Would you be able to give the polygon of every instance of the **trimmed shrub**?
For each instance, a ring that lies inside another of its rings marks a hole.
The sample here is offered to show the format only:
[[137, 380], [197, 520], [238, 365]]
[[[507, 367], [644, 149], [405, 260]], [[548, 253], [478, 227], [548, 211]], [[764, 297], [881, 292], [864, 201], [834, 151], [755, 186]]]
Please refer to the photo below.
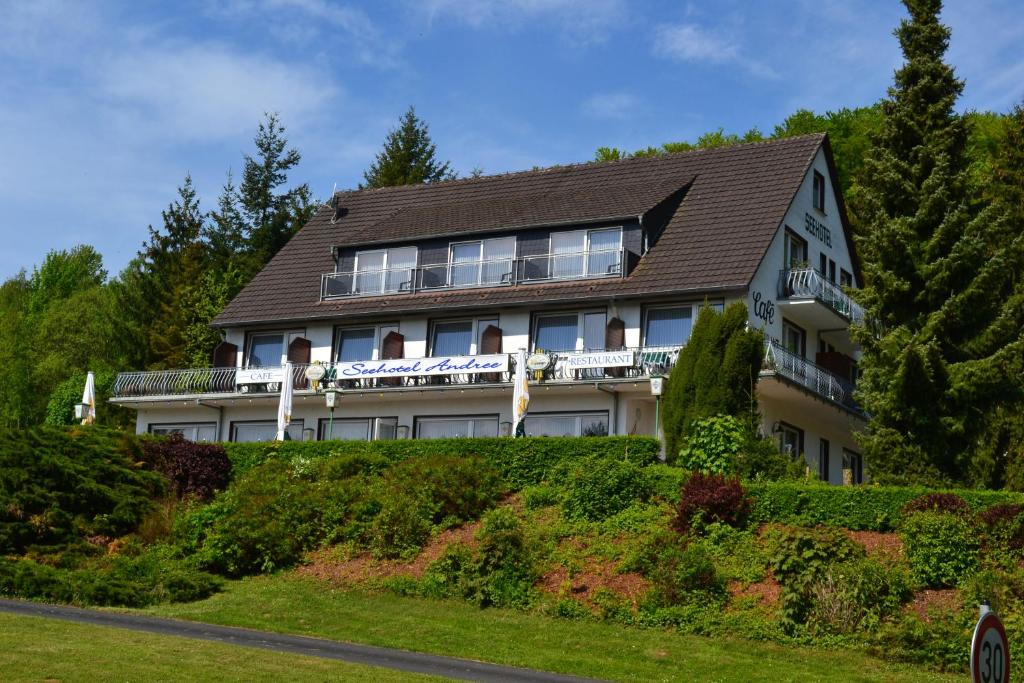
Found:
[[209, 500], [216, 491], [226, 489], [229, 480], [231, 465], [224, 448], [220, 444], [198, 443], [184, 439], [179, 433], [165, 438], [151, 438], [143, 440], [142, 444], [145, 460], [156, 470], [164, 474], [170, 482], [171, 490], [179, 499], [188, 496], [194, 496], [202, 500]]
[[979, 545], [974, 531], [967, 520], [959, 516], [936, 512], [918, 512], [909, 516], [900, 527], [900, 534], [911, 569], [916, 578], [926, 585], [935, 588], [940, 588], [956, 586], [975, 569], [978, 563]]
[[749, 514], [750, 502], [743, 487], [737, 478], [728, 478], [722, 475], [698, 473], [693, 474], [683, 485], [676, 516], [673, 522], [673, 528], [681, 533], [687, 533], [697, 524], [703, 525], [719, 522], [738, 527], [744, 524]]
[[430, 535], [431, 525], [420, 508], [422, 500], [406, 494], [399, 494], [388, 498], [384, 503], [379, 513], [374, 517], [370, 530], [369, 547], [377, 558], [397, 558], [414, 554], [420, 550]]
[[595, 521], [607, 518], [629, 507], [638, 501], [645, 501], [650, 497], [651, 487], [642, 468], [630, 462], [611, 458], [590, 457], [570, 468], [565, 485], [565, 493], [562, 503], [563, 513], [569, 518]]
[[337, 441], [249, 443], [223, 443], [233, 467], [233, 474], [237, 476], [268, 460], [290, 461], [299, 457], [316, 460], [345, 455], [369, 455], [393, 463], [412, 458], [445, 456], [456, 457], [478, 457], [494, 466], [514, 489], [544, 481], [552, 470], [561, 465], [568, 465], [591, 456], [600, 456], [628, 461], [641, 466], [657, 462], [660, 445], [656, 438], [632, 436], [613, 436], [609, 437], [559, 437], [428, 439], [369, 441]]
[[140, 468], [141, 449], [135, 435], [94, 427], [37, 427], [23, 430], [0, 429], [0, 554], [21, 554], [31, 547], [37, 550], [57, 549], [95, 535], [118, 537], [133, 530], [153, 506], [152, 498], [163, 492], [167, 483], [160, 474]]
[[[893, 531], [904, 517], [903, 508], [912, 501], [932, 491], [919, 487], [837, 486], [813, 482], [749, 482], [746, 487], [754, 500], [750, 518], [753, 523], [779, 522], [784, 524], [814, 526], [820, 524], [844, 527], [855, 530]], [[998, 503], [1024, 504], [1024, 494], [1004, 491], [958, 490], [953, 492], [965, 500], [973, 510], [980, 510]]]
[[909, 515], [919, 512], [937, 512], [951, 514], [970, 514], [971, 508], [967, 501], [957, 494], [945, 492], [928, 493], [915, 499], [903, 507], [903, 514]]

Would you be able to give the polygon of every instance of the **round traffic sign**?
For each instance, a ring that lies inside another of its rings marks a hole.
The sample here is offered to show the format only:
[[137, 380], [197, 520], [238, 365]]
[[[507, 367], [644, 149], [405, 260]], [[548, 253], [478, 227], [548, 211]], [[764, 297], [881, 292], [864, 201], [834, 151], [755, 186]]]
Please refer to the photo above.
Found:
[[991, 611], [982, 615], [975, 628], [971, 648], [970, 667], [973, 683], [1007, 683], [1010, 679], [1010, 657], [1008, 641], [1004, 627], [1000, 619]]

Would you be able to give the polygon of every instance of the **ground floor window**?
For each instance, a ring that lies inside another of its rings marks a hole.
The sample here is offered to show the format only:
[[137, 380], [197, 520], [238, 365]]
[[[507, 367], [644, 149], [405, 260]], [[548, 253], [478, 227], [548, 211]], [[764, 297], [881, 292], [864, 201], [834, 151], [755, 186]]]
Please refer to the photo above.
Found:
[[540, 413], [528, 414], [525, 420], [525, 432], [527, 436], [607, 436], [609, 432], [609, 417], [606, 411], [579, 413]]
[[[860, 454], [844, 449], [843, 454], [844, 485], [845, 483], [859, 484], [863, 483], [863, 459]], [[847, 471], [850, 471], [850, 481], [847, 481]]]
[[175, 423], [173, 424], [153, 424], [149, 425], [149, 433], [161, 436], [168, 436], [172, 434], [179, 434], [184, 438], [191, 441], [199, 441], [210, 442], [218, 440], [217, 427], [217, 423]]
[[804, 453], [804, 434], [803, 430], [784, 422], [778, 422], [776, 429], [779, 436], [779, 443], [780, 453], [788, 455], [794, 458]]
[[481, 416], [417, 417], [414, 421], [415, 426], [414, 433], [416, 438], [428, 439], [433, 438], [497, 437], [498, 433], [499, 420], [497, 415], [485, 415]]
[[318, 440], [392, 440], [396, 438], [398, 422], [398, 417], [381, 417], [379, 418], [352, 418], [334, 419], [333, 424], [329, 418], [320, 418], [318, 426]]
[[[261, 421], [231, 422], [231, 442], [266, 442], [275, 440], [277, 429], [276, 420]], [[292, 420], [287, 430], [291, 440], [299, 441], [303, 440], [303, 420]]]

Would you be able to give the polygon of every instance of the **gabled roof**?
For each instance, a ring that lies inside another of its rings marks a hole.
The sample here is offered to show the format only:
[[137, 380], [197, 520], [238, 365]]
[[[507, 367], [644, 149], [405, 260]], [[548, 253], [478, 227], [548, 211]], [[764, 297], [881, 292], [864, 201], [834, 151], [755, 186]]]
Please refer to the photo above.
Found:
[[[372, 314], [549, 301], [562, 301], [655, 294], [692, 293], [746, 289], [824, 139], [824, 135], [806, 136], [683, 153], [568, 166], [428, 184], [337, 193], [331, 202], [336, 209], [325, 205], [212, 322], [218, 326], [338, 318]], [[333, 271], [332, 247], [356, 246], [550, 225], [579, 224], [641, 217], [661, 205], [672, 210], [660, 238], [625, 279], [563, 282], [319, 301], [321, 274]], [[682, 194], [678, 206], [666, 201]]]

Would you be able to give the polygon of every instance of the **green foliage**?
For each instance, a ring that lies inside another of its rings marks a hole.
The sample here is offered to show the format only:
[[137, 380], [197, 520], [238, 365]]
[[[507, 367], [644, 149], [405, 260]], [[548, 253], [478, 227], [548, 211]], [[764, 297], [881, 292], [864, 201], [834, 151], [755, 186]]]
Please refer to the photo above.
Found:
[[678, 542], [665, 545], [646, 574], [651, 579], [652, 587], [648, 600], [659, 607], [664, 607], [702, 602], [720, 602], [725, 595], [725, 582], [719, 574], [711, 557], [705, 548], [700, 544], [683, 545]]
[[566, 516], [571, 519], [602, 520], [627, 508], [637, 501], [645, 501], [650, 497], [651, 487], [642, 468], [632, 462], [611, 458], [591, 457], [580, 461], [570, 468], [565, 485], [565, 495], [562, 501], [562, 508]]
[[760, 141], [765, 138], [756, 127], [750, 129], [742, 135], [734, 133], [727, 133], [721, 128], [701, 134], [694, 143], [686, 141], [668, 142], [656, 147], [646, 147], [631, 153], [616, 148], [602, 147], [597, 149], [594, 160], [598, 162], [611, 161], [634, 157], [646, 157], [667, 154], [686, 152], [699, 149], [710, 149]]
[[745, 425], [736, 417], [729, 415], [719, 415], [695, 421], [685, 441], [685, 447], [680, 451], [678, 464], [685, 469], [715, 474], [729, 474], [735, 471], [737, 455], [742, 447], [746, 438]]
[[436, 156], [436, 146], [430, 138], [427, 124], [417, 117], [414, 107], [410, 106], [400, 120], [398, 127], [390, 131], [386, 137], [383, 150], [377, 154], [375, 161], [364, 174], [365, 183], [363, 187], [375, 188], [435, 182], [455, 178], [448, 162], [440, 162]]
[[[56, 386], [50, 395], [43, 424], [54, 426], [69, 426], [75, 423], [74, 414], [74, 406], [80, 403], [87, 376], [86, 372], [77, 372]], [[134, 425], [136, 410], [120, 407], [108, 403], [117, 373], [111, 370], [102, 370], [94, 373], [96, 393], [96, 424], [111, 427], [130, 428]]]
[[807, 625], [810, 632], [817, 635], [833, 635], [852, 634], [876, 629], [882, 620], [896, 614], [911, 597], [913, 583], [909, 572], [900, 565], [890, 567], [870, 558], [859, 558], [833, 563], [811, 579], [807, 592], [810, 604], [807, 617]]
[[752, 433], [757, 416], [756, 386], [763, 352], [763, 338], [760, 332], [747, 329], [747, 308], [742, 302], [732, 303], [722, 314], [708, 305], [702, 308], [687, 344], [681, 351], [669, 377], [663, 401], [662, 420], [666, 443], [666, 453], [674, 460], [697, 421], [719, 415], [737, 416]]
[[895, 660], [933, 667], [943, 671], [963, 671], [969, 658], [971, 637], [975, 616], [970, 612], [950, 612], [934, 615], [927, 623], [914, 613], [905, 614], [893, 621], [883, 623], [878, 630], [870, 634], [869, 651], [873, 654]]
[[939, 512], [918, 512], [910, 515], [900, 526], [900, 535], [912, 570], [916, 578], [924, 584], [934, 588], [955, 587], [977, 567], [979, 546], [975, 531], [967, 520], [958, 515]]
[[554, 468], [594, 456], [625, 460], [641, 466], [657, 462], [660, 445], [657, 440], [649, 437], [618, 436], [614, 437], [575, 437], [479, 438], [422, 440], [283, 442], [257, 443], [223, 443], [233, 465], [235, 476], [239, 476], [258, 464], [273, 459], [291, 461], [297, 458], [316, 460], [330, 456], [361, 454], [380, 458], [391, 463], [407, 459], [448, 455], [455, 457], [477, 456], [497, 468], [507, 483], [515, 489], [545, 481]]
[[[842, 487], [810, 482], [750, 482], [746, 487], [753, 500], [750, 521], [755, 524], [773, 522], [789, 524], [840, 526], [856, 530], [890, 531], [898, 527], [904, 517], [903, 508], [914, 500], [931, 492], [921, 487], [846, 486]], [[974, 511], [999, 503], [1024, 503], [1024, 496], [1015, 493], [991, 491], [957, 490], [956, 494], [966, 500]]]
[[40, 427], [29, 430], [0, 429], [0, 554], [22, 553], [29, 549], [55, 549], [78, 543], [91, 535], [120, 536], [132, 530], [152, 507], [151, 498], [165, 489], [165, 480], [159, 474], [139, 468], [141, 452], [135, 436], [94, 427], [65, 429]]

